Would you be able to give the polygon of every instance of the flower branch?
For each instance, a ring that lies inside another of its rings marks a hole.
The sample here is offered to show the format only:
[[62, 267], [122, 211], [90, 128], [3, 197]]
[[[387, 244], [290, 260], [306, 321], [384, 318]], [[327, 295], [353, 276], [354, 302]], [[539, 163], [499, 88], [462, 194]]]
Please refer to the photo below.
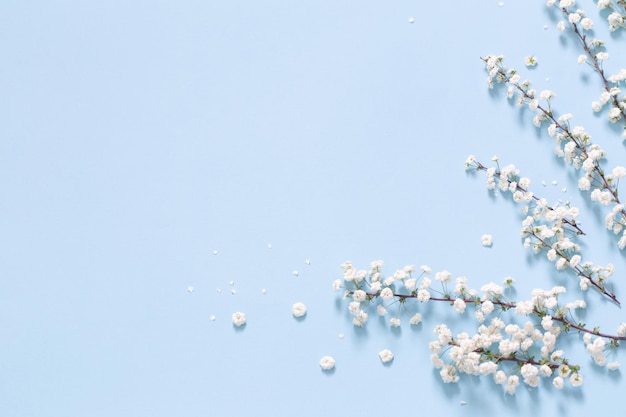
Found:
[[[578, 180], [578, 188], [583, 191], [591, 190], [590, 199], [606, 206], [614, 202], [613, 209], [606, 219], [606, 227], [615, 234], [623, 232], [617, 244], [620, 249], [626, 248], [626, 232], [623, 228], [626, 224], [626, 211], [619, 197], [618, 187], [620, 179], [626, 176], [626, 167], [616, 166], [610, 174], [604, 172], [599, 162], [605, 158], [605, 152], [599, 145], [591, 143], [591, 137], [582, 126], [571, 128], [569, 122], [572, 114], [565, 114], [557, 118], [551, 108], [551, 99], [556, 95], [548, 89], [540, 92], [538, 100], [530, 81], [520, 81], [520, 77], [515, 69], [506, 69], [503, 64], [503, 57], [490, 55], [483, 59], [489, 74], [488, 81], [489, 85], [493, 87], [493, 81], [508, 84], [507, 95], [511, 99], [517, 91], [519, 105], [527, 104], [530, 109], [537, 112], [533, 119], [535, 126], [540, 127], [545, 120], [552, 122], [547, 129], [548, 134], [557, 142], [556, 153], [577, 170], [581, 168], [585, 171], [585, 175]], [[539, 100], [545, 101], [545, 106], [541, 105]]]
[[[609, 54], [601, 49], [604, 49], [604, 42], [595, 38], [588, 41], [585, 31], [591, 30], [593, 26], [593, 21], [589, 18], [585, 16], [585, 12], [579, 8], [573, 12], [569, 10], [569, 6], [564, 7], [562, 6], [571, 2], [562, 2], [558, 7], [570, 25], [574, 34], [579, 41], [585, 53], [578, 58], [578, 63], [588, 63], [599, 76], [603, 84], [604, 90], [599, 101], [592, 103], [592, 107], [596, 112], [601, 110], [602, 106], [610, 101], [613, 107], [609, 110], [609, 120], [614, 123], [621, 119], [626, 125], [626, 98], [624, 95], [620, 96], [621, 91], [618, 84], [626, 79], [626, 69], [622, 70], [617, 74], [607, 78], [602, 63], [609, 58]], [[622, 15], [615, 11], [609, 18], [610, 27], [613, 31], [618, 27], [624, 27], [624, 19]]]

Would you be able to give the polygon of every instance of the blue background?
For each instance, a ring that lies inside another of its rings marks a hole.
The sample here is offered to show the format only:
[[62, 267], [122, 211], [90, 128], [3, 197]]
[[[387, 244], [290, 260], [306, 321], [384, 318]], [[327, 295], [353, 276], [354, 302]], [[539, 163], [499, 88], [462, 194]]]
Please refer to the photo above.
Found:
[[[388, 275], [410, 263], [467, 276], [473, 288], [512, 275], [517, 279], [519, 298], [526, 298], [532, 288], [566, 284], [577, 299], [577, 283], [521, 247], [518, 208], [506, 199], [489, 196], [482, 175], [467, 175], [462, 164], [470, 153], [487, 162], [494, 153], [533, 179], [533, 191], [552, 200], [569, 199], [583, 211], [584, 255], [598, 264], [615, 263], [617, 281], [624, 276], [625, 260], [604, 228], [602, 211], [592, 207], [576, 189], [577, 175], [552, 155], [552, 140], [532, 126], [530, 113], [508, 103], [502, 91], [488, 91], [481, 56], [501, 53], [538, 87], [556, 90], [555, 109], [572, 114], [609, 153], [608, 167], [626, 162], [618, 132], [590, 108], [602, 88], [589, 69], [575, 64], [579, 49], [573, 39], [556, 32], [556, 17], [539, 1], [414, 2], [340, 1], [18, 1], [4, 0], [0, 6], [0, 332], [0, 416], [133, 416], [372, 415], [427, 412], [431, 416], [468, 415], [565, 415], [614, 414], [624, 389], [623, 376], [595, 367], [572, 335], [570, 339], [586, 380], [581, 390], [556, 391], [547, 383], [530, 392], [521, 386], [514, 398], [487, 379], [464, 377], [458, 385], [444, 385], [428, 360], [432, 326], [450, 321], [457, 331], [474, 324], [442, 306], [423, 307], [424, 323], [394, 331], [373, 313], [365, 330], [355, 329], [331, 281], [341, 277], [340, 263], [351, 259], [358, 268], [367, 268], [371, 260], [384, 259]], [[623, 311], [590, 293], [586, 320], [612, 332], [625, 319]], [[585, 2], [601, 38], [611, 41], [607, 69], [616, 73], [626, 52], [623, 33], [609, 34], [595, 12], [595, 2]], [[317, 363], [326, 354], [338, 360], [334, 373], [322, 373]], [[243, 330], [234, 330], [229, 315], [243, 310], [249, 319]], [[301, 300], [310, 311], [303, 321], [291, 317], [291, 305]], [[387, 347], [397, 356], [390, 366], [382, 366], [376, 354]], [[524, 69], [524, 56], [534, 54], [540, 62], [536, 69]], [[486, 232], [494, 236], [493, 248], [482, 248], [479, 237]], [[624, 285], [618, 281], [616, 291], [623, 297]]]

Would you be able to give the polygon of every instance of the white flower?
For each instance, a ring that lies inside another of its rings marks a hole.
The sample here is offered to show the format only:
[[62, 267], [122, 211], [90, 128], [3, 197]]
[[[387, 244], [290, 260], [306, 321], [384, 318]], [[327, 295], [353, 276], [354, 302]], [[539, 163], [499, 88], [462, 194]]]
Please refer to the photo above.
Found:
[[362, 327], [364, 326], [368, 319], [368, 315], [365, 311], [361, 310], [359, 310], [355, 315], [355, 316], [352, 321], [355, 326]]
[[599, 99], [600, 103], [604, 105], [605, 104], [610, 100], [611, 96], [609, 92], [607, 91], [603, 91], [600, 96]]
[[603, 61], [608, 59], [609, 58], [609, 54], [606, 52], [598, 52], [595, 56], [595, 58], [599, 61]]
[[610, 362], [607, 364], [607, 368], [612, 371], [617, 370], [619, 368], [620, 364], [619, 362], [613, 361], [614, 362]]
[[232, 321], [235, 326], [239, 327], [245, 324], [246, 324], [246, 317], [244, 313], [240, 312], [236, 312], [232, 314]]
[[333, 290], [338, 292], [341, 287], [341, 280], [339, 279], [337, 279], [333, 281]]
[[418, 291], [418, 301], [423, 302], [425, 302], [429, 300], [431, 296], [429, 291], [425, 289], [422, 289]]
[[381, 316], [385, 316], [387, 313], [387, 309], [382, 305], [378, 305], [377, 308], [377, 313]]
[[545, 364], [540, 366], [539, 370], [542, 376], [547, 377], [551, 376], [552, 374], [552, 368], [549, 366]]
[[466, 304], [464, 300], [459, 298], [457, 298], [454, 302], [454, 307], [455, 311], [459, 313], [463, 313], [464, 312], [466, 308]]
[[620, 179], [626, 176], [626, 168], [625, 168], [622, 166], [618, 166], [614, 168], [612, 172], [614, 178]]
[[618, 336], [622, 337], [626, 336], [626, 324], [622, 322], [618, 328], [617, 332]]
[[488, 234], [484, 234], [483, 236], [482, 234], [481, 240], [482, 246], [487, 247], [493, 246], [492, 245], [493, 242], [492, 235]]
[[542, 90], [540, 93], [540, 99], [543, 100], [549, 100], [555, 96], [555, 93], [551, 90]]
[[583, 376], [578, 373], [576, 373], [570, 376], [570, 382], [573, 387], [578, 387], [582, 385], [583, 381]]
[[506, 375], [504, 371], [500, 370], [498, 370], [494, 375], [494, 380], [496, 384], [500, 384], [501, 385], [505, 383], [506, 381]]
[[490, 300], [486, 300], [482, 302], [481, 306], [481, 310], [483, 314], [488, 315], [494, 311], [494, 305]]
[[579, 283], [579, 285], [581, 290], [583, 291], [587, 291], [589, 288], [590, 281], [588, 278], [582, 277]]
[[451, 278], [451, 273], [446, 270], [442, 271], [435, 274], [435, 279], [438, 281], [445, 283], [449, 282]]
[[590, 180], [586, 177], [581, 177], [578, 181], [578, 186], [581, 191], [586, 191], [590, 189], [591, 188], [591, 184]]
[[565, 8], [573, 6], [575, 4], [575, 0], [560, 0], [559, 5], [560, 8]]
[[329, 356], [325, 356], [321, 358], [320, 363], [319, 363], [321, 368], [326, 371], [333, 369], [335, 365], [335, 360], [333, 357]]
[[409, 323], [412, 325], [416, 325], [420, 323], [422, 319], [422, 315], [420, 313], [416, 313], [415, 315], [410, 318]]
[[454, 383], [458, 382], [459, 378], [459, 377], [456, 373], [456, 369], [454, 366], [450, 365], [445, 365], [440, 372], [440, 375], [444, 383]]
[[393, 327], [400, 327], [401, 323], [400, 319], [398, 318], [391, 318], [390, 321], [390, 325]]
[[556, 28], [561, 32], [563, 32], [565, 29], [565, 23], [563, 21], [559, 21], [557, 24]]
[[534, 56], [526, 56], [525, 59], [525, 64], [527, 67], [531, 67], [536, 65], [537, 63], [537, 58]]
[[598, 7], [599, 9], [603, 9], [608, 7], [611, 5], [611, 1], [613, 0], [598, 0]]
[[557, 389], [562, 389], [564, 385], [564, 381], [562, 377], [560, 376], [558, 376], [554, 378], [552, 382], [554, 387]]
[[301, 302], [298, 302], [292, 305], [292, 312], [293, 316], [297, 318], [302, 317], [307, 314], [307, 309], [305, 305]]
[[392, 352], [390, 350], [386, 349], [380, 351], [378, 355], [382, 363], [387, 363], [393, 360], [394, 356]]
[[589, 18], [584, 17], [580, 22], [580, 25], [586, 30], [590, 30], [593, 26], [593, 21]]
[[624, 17], [618, 12], [612, 12], [607, 18], [607, 19], [609, 23], [609, 30], [612, 31], [616, 30], [619, 27], [623, 25], [624, 21]]
[[383, 300], [388, 301], [393, 298], [394, 295], [392, 290], [390, 288], [386, 287], [381, 291], [380, 295]]
[[569, 22], [574, 24], [579, 22], [581, 19], [581, 15], [578, 13], [570, 13], [568, 16], [568, 18]]
[[595, 101], [593, 102], [592, 103], [592, 108], [594, 112], [598, 112], [601, 111], [602, 108], [602, 104], [599, 102]]
[[355, 290], [352, 295], [352, 297], [355, 301], [360, 302], [365, 301], [366, 297], [366, 295], [365, 291], [361, 290]]
[[621, 117], [621, 109], [617, 108], [618, 107], [614, 107], [610, 109], [608, 113], [609, 121], [613, 123], [617, 122]]

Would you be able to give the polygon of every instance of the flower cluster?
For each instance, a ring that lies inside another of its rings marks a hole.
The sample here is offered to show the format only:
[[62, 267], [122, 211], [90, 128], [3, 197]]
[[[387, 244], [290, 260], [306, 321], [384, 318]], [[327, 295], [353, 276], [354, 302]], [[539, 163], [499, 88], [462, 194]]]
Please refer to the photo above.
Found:
[[[444, 383], [459, 382], [461, 374], [492, 376], [495, 382], [503, 385], [506, 392], [512, 394], [521, 381], [530, 387], [537, 387], [541, 378], [552, 378], [552, 384], [560, 389], [567, 378], [573, 387], [581, 386], [583, 379], [579, 366], [571, 363], [562, 349], [558, 349], [559, 338], [573, 330], [583, 333], [587, 349], [597, 365], [605, 366], [604, 351], [618, 347], [621, 340], [626, 340], [626, 325], [622, 324], [614, 335], [601, 333], [597, 328], [589, 328], [577, 318], [579, 310], [586, 308], [586, 302], [581, 299], [563, 303], [558, 298], [567, 291], [561, 285], [548, 290], [534, 289], [529, 300], [515, 301], [507, 297], [514, 284], [514, 279], [508, 276], [501, 285], [492, 282], [484, 285], [478, 290], [469, 288], [467, 278], [462, 276], [452, 279], [452, 274], [446, 270], [433, 273], [427, 265], [422, 266], [418, 275], [413, 277], [416, 268], [411, 264], [385, 277], [382, 270], [383, 261], [373, 261], [368, 271], [355, 268], [351, 262], [342, 263], [343, 279], [334, 280], [333, 287], [338, 291], [344, 288], [344, 299], [349, 300], [348, 309], [354, 317], [353, 322], [356, 326], [364, 326], [370, 309], [376, 309], [380, 314], [395, 304], [409, 312], [407, 301], [412, 300], [415, 309], [425, 302], [441, 302], [451, 307], [459, 314], [465, 314], [468, 306], [474, 307], [474, 317], [478, 324], [473, 334], [462, 332], [455, 335], [449, 327], [442, 323], [433, 328], [437, 338], [429, 344], [432, 364], [440, 370], [440, 375]], [[390, 351], [384, 350], [379, 353], [382, 363], [394, 359]], [[410, 312], [412, 320], [421, 321], [421, 314]], [[612, 361], [608, 369], [615, 370], [620, 365]], [[516, 322], [521, 318], [525, 320], [520, 325]], [[390, 326], [395, 326], [392, 318]]]
[[[555, 389], [581, 386], [583, 382], [581, 366], [572, 361], [567, 352], [573, 343], [563, 343], [565, 336], [583, 335], [579, 339], [595, 365], [614, 371], [621, 365], [611, 358], [622, 341], [626, 340], [626, 324], [622, 322], [613, 334], [600, 332], [600, 326], [589, 326], [580, 320], [588, 302], [582, 299], [568, 299], [564, 286], [534, 289], [527, 298], [513, 299], [515, 279], [506, 276], [502, 284], [490, 282], [477, 289], [471, 288], [465, 276], [455, 277], [446, 269], [434, 273], [430, 267], [410, 265], [384, 276], [382, 261], [373, 261], [368, 269], [358, 269], [349, 261], [342, 264], [343, 278], [333, 281], [335, 291], [342, 291], [354, 326], [365, 326], [372, 311], [386, 317], [392, 309], [389, 327], [401, 326], [401, 314], [408, 314], [411, 326], [422, 322], [421, 305], [436, 302], [467, 318], [472, 324], [457, 333], [444, 323], [437, 324], [433, 331], [435, 339], [430, 342], [431, 361], [444, 383], [456, 383], [465, 375], [489, 377], [509, 394], [514, 394], [519, 386], [538, 387], [543, 379], [549, 379]], [[533, 112], [533, 123], [555, 141], [555, 154], [576, 172], [578, 189], [605, 212], [605, 227], [614, 234], [619, 250], [626, 248], [626, 205], [619, 198], [619, 181], [626, 176], [625, 166], [606, 167], [606, 151], [592, 137], [585, 127], [574, 124], [574, 115], [555, 111], [556, 92], [549, 89], [537, 90], [530, 80], [524, 80], [516, 69], [505, 67], [503, 55], [488, 55], [483, 59], [488, 75], [488, 87], [503, 85], [508, 98]], [[504, 195], [521, 208], [521, 237], [524, 246], [537, 254], [542, 254], [557, 270], [574, 277], [582, 294], [591, 288], [616, 304], [620, 304], [609, 280], [614, 272], [613, 264], [597, 265], [584, 258], [581, 240], [585, 235], [578, 222], [581, 210], [567, 201], [552, 204], [532, 191], [530, 178], [523, 176], [514, 165], [500, 166], [498, 156], [493, 157], [494, 166], [486, 166], [471, 156], [465, 162], [466, 170], [485, 172], [487, 188], [497, 195]], [[612, 125], [623, 125], [622, 139], [626, 140], [626, 96], [622, 91], [626, 83], [626, 68], [609, 74], [606, 63], [611, 56], [604, 41], [593, 37], [595, 22], [574, 0], [546, 0], [546, 6], [555, 8], [563, 19], [556, 24], [561, 36], [573, 36], [581, 49], [577, 63], [589, 66], [601, 82], [602, 90], [591, 104], [594, 113], [606, 112], [606, 120]], [[596, 0], [598, 9], [602, 10], [610, 31], [626, 28], [626, 0]], [[391, 351], [383, 350], [378, 354], [383, 364], [393, 359]], [[538, 61], [533, 54], [525, 58], [526, 67], [535, 67]], [[492, 235], [481, 236], [482, 246], [492, 246]]]
[[[591, 286], [618, 304], [619, 302], [607, 283], [608, 278], [613, 274], [614, 268], [612, 264], [603, 267], [595, 265], [588, 261], [583, 262], [580, 252], [581, 246], [576, 242], [576, 238], [584, 233], [576, 221], [581, 211], [569, 203], [549, 205], [546, 199], [538, 197], [530, 190], [531, 180], [527, 177], [520, 177], [520, 171], [513, 165], [508, 165], [502, 168], [498, 166], [488, 168], [471, 155], [465, 162], [466, 169], [473, 169], [486, 172], [488, 189], [493, 190], [497, 188], [500, 192], [511, 193], [513, 201], [522, 205], [522, 213], [524, 217], [522, 222], [521, 235], [524, 239], [524, 246], [533, 250], [535, 254], [545, 252], [548, 260], [554, 263], [557, 270], [571, 269], [580, 279], [579, 284], [581, 289], [585, 291]], [[498, 164], [498, 157], [491, 158]]]
[[[535, 112], [533, 123], [540, 128], [544, 122], [548, 121], [547, 134], [555, 139], [556, 144], [555, 153], [576, 170], [585, 172], [578, 182], [578, 186], [581, 191], [588, 191], [591, 200], [605, 206], [613, 205], [611, 212], [607, 217], [606, 225], [608, 229], [621, 236], [617, 243], [620, 249], [624, 249], [626, 245], [626, 211], [619, 197], [618, 190], [619, 180], [626, 175], [626, 168], [619, 166], [614, 167], [610, 172], [606, 172], [601, 163], [606, 155], [605, 151], [597, 144], [592, 143], [591, 136], [583, 126], [577, 126], [571, 127], [570, 120], [573, 116], [568, 113], [556, 117], [551, 105], [551, 100], [555, 95], [554, 91], [546, 90], [541, 91], [538, 98], [530, 80], [521, 81], [516, 69], [507, 69], [503, 63], [504, 57], [490, 55], [484, 58], [490, 81], [508, 84], [507, 95], [511, 98], [517, 97], [518, 105], [526, 105]], [[528, 200], [532, 198], [517, 190], [517, 199], [525, 198]], [[626, 106], [626, 100], [620, 106]]]

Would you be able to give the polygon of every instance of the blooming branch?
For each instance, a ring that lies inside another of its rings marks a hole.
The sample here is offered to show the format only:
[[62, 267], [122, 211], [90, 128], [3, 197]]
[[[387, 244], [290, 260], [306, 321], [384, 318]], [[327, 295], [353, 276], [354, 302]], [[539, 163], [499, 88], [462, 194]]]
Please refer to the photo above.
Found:
[[[431, 360], [445, 383], [459, 381], [459, 374], [484, 375], [494, 375], [494, 382], [505, 385], [506, 393], [513, 393], [519, 382], [518, 372], [528, 386], [536, 387], [540, 376], [547, 377], [554, 376], [553, 383], [558, 389], [563, 386], [563, 378], [569, 377], [573, 387], [581, 384], [580, 366], [570, 364], [563, 351], [556, 349], [558, 337], [573, 330], [584, 334], [583, 340], [595, 363], [601, 366], [606, 364], [605, 350], [618, 348], [620, 341], [626, 340], [626, 325], [622, 324], [616, 334], [600, 333], [599, 327], [591, 328], [575, 318], [577, 311], [586, 307], [584, 300], [578, 300], [568, 303], [559, 303], [559, 296], [565, 293], [565, 288], [558, 286], [550, 290], [536, 289], [532, 291], [531, 300], [517, 301], [507, 299], [505, 288], [494, 283], [481, 286], [482, 297], [477, 290], [468, 288], [465, 276], [455, 279], [453, 291], [449, 289], [452, 277], [448, 271], [437, 272], [434, 279], [441, 284], [441, 290], [433, 289], [433, 281], [429, 277], [433, 270], [423, 265], [419, 276], [414, 278], [415, 267], [410, 265], [383, 279], [381, 261], [374, 261], [370, 271], [356, 269], [350, 262], [343, 263], [344, 278], [333, 283], [335, 291], [345, 287], [344, 299], [351, 299], [348, 309], [354, 317], [353, 325], [364, 326], [367, 321], [369, 307], [377, 304], [377, 311], [384, 316], [387, 307], [396, 302], [403, 306], [411, 299], [418, 304], [434, 301], [450, 306], [459, 314], [464, 314], [468, 305], [475, 306], [475, 318], [480, 324], [473, 336], [463, 332], [453, 337], [451, 330], [444, 324], [437, 325], [434, 330], [437, 340], [430, 343]], [[527, 321], [521, 326], [512, 322], [505, 324], [502, 313], [512, 311], [517, 316], [528, 317]], [[514, 285], [514, 279], [506, 278], [504, 284], [509, 290]], [[486, 318], [496, 312], [501, 312], [486, 324]], [[515, 366], [511, 368], [500, 368], [506, 364]], [[444, 354], [451, 359], [444, 363]], [[506, 378], [506, 372], [514, 374]]]
[[[606, 227], [615, 234], [622, 233], [621, 237], [618, 241], [618, 247], [623, 250], [626, 245], [626, 232], [624, 228], [626, 224], [626, 211], [619, 197], [618, 187], [620, 179], [626, 176], [626, 168], [619, 166], [615, 167], [611, 173], [605, 173], [599, 162], [605, 158], [605, 152], [599, 145], [591, 143], [591, 137], [584, 127], [578, 126], [571, 128], [569, 122], [572, 114], [565, 114], [557, 118], [551, 108], [551, 100], [555, 95], [553, 91], [543, 90], [539, 95], [539, 99], [536, 98], [536, 90], [532, 88], [530, 81], [520, 81], [520, 77], [516, 70], [504, 68], [502, 56], [490, 55], [483, 59], [489, 74], [488, 82], [493, 86], [493, 81], [508, 84], [507, 95], [511, 99], [517, 91], [519, 105], [527, 105], [532, 110], [537, 112], [533, 119], [533, 123], [539, 128], [545, 120], [551, 122], [547, 130], [548, 134], [555, 139], [557, 145], [555, 153], [578, 171], [581, 167], [586, 174], [578, 180], [578, 188], [584, 192], [593, 188], [590, 194], [591, 200], [606, 206], [614, 202], [613, 210], [606, 216]], [[546, 102], [542, 107], [540, 100]]]

